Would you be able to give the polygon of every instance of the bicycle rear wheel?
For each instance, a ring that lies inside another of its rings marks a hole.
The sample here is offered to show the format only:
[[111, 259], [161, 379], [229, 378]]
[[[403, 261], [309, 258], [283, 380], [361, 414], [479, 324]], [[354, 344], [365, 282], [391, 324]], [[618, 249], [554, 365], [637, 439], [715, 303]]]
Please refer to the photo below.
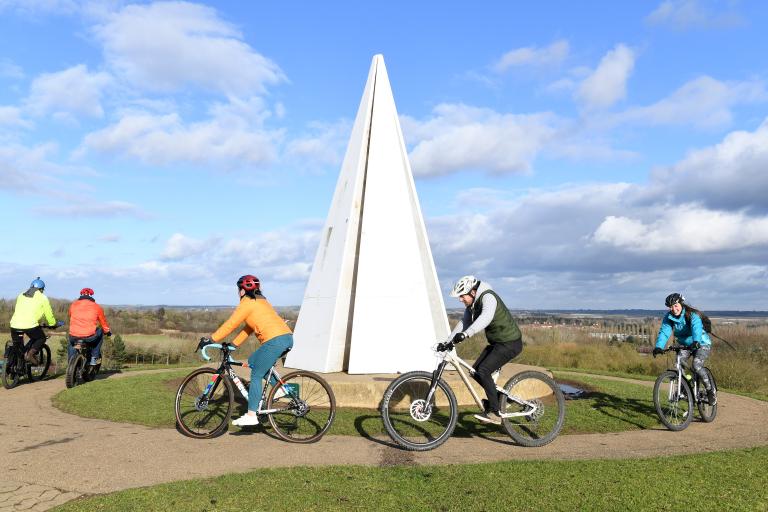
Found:
[[17, 367], [18, 358], [20, 357], [19, 351], [14, 347], [12, 342], [6, 342], [3, 363], [3, 371], [2, 376], [3, 386], [7, 389], [11, 389], [17, 385], [20, 377]]
[[[298, 443], [311, 443], [320, 439], [330, 427], [335, 417], [336, 406], [334, 393], [328, 383], [318, 375], [307, 371], [297, 371], [282, 377], [283, 384], [278, 384], [270, 389], [267, 400], [267, 409], [278, 409], [269, 415], [269, 421], [276, 434], [286, 441]], [[279, 398], [275, 398], [279, 391]]]
[[502, 425], [515, 442], [525, 447], [538, 447], [548, 444], [556, 438], [564, 424], [565, 414], [565, 400], [562, 392], [554, 380], [544, 374], [534, 371], [526, 371], [512, 377], [504, 386], [504, 391], [513, 397], [517, 398], [526, 403], [520, 403], [504, 394], [501, 395], [500, 410], [501, 414], [523, 414], [502, 419]]
[[400, 376], [389, 385], [382, 400], [381, 411], [383, 423], [387, 432], [394, 441], [407, 450], [424, 451], [436, 448], [445, 442], [455, 429], [458, 416], [458, 407], [454, 393], [443, 379], [439, 380], [432, 398], [428, 403], [426, 399], [432, 382], [432, 374], [427, 372], [409, 372]]
[[48, 345], [43, 345], [38, 354], [39, 360], [39, 365], [27, 365], [27, 375], [30, 381], [42, 380], [47, 373], [51, 363], [51, 352]]
[[234, 404], [234, 396], [233, 387], [228, 377], [210, 368], [200, 368], [189, 374], [182, 382], [176, 394], [175, 407], [175, 413], [177, 425], [184, 434], [190, 437], [200, 439], [212, 438], [222, 434], [227, 430], [229, 420]]
[[661, 421], [669, 430], [680, 431], [688, 427], [691, 422], [693, 413], [693, 401], [692, 392], [689, 385], [685, 380], [679, 381], [677, 371], [664, 371], [657, 379], [654, 386], [653, 397], [655, 407]]
[[[713, 405], [709, 405], [706, 394], [704, 383], [697, 374], [697, 386], [700, 396], [697, 397], [697, 405], [702, 421], [709, 423], [710, 422], [714, 421], [717, 414], [717, 404]], [[711, 371], [705, 367], [704, 369], [707, 373], [708, 377], [713, 389], [717, 391], [716, 381]]]

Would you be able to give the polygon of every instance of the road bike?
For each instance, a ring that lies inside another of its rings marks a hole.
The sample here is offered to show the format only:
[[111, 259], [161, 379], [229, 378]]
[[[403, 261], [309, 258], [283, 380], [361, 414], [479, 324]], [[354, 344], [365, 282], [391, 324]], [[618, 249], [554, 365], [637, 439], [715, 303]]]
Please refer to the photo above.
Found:
[[[464, 370], [471, 376], [475, 374], [475, 369], [456, 354], [453, 345], [449, 344], [447, 350], [441, 351], [434, 349], [438, 358], [437, 368], [431, 373], [420, 371], [409, 372], [401, 375], [390, 384], [384, 394], [380, 410], [386, 431], [397, 444], [408, 450], [423, 451], [433, 449], [444, 443], [454, 431], [458, 417], [458, 405], [454, 392], [442, 377], [447, 366], [451, 365], [458, 373], [478, 407], [483, 410], [482, 401]], [[503, 387], [497, 386], [503, 428], [516, 443], [528, 447], [538, 447], [548, 444], [557, 437], [563, 425], [565, 417], [565, 402], [563, 394], [553, 379], [539, 371], [525, 371], [511, 377]], [[498, 370], [494, 375], [494, 382], [498, 377]]]
[[[76, 353], [69, 359], [65, 379], [66, 388], [71, 388], [84, 383], [94, 380], [98, 373], [101, 366], [100, 359], [97, 364], [91, 364], [92, 352], [94, 345], [90, 343], [82, 343], [78, 342], [73, 347]], [[112, 333], [104, 334], [110, 336]]]
[[[329, 429], [335, 417], [336, 407], [334, 394], [328, 383], [314, 372], [299, 370], [281, 377], [273, 365], [263, 385], [262, 398], [258, 406], [257, 415], [267, 416], [274, 432], [283, 440], [298, 443], [311, 443], [319, 440]], [[175, 412], [178, 427], [187, 436], [200, 439], [212, 438], [223, 434], [227, 429], [234, 408], [235, 386], [246, 402], [248, 398], [248, 388], [234, 371], [233, 366], [251, 367], [233, 359], [230, 354], [237, 348], [227, 343], [204, 344], [202, 340], [198, 346], [205, 360], [211, 360], [207, 353], [208, 349], [221, 349], [222, 361], [217, 369], [206, 367], [197, 369], [184, 378], [176, 393]], [[260, 385], [257, 381], [249, 385]], [[286, 351], [280, 356], [285, 357]]]
[[[50, 335], [46, 335], [46, 343], [43, 344], [38, 353], [39, 363], [33, 364], [26, 361], [24, 356], [29, 349], [31, 341], [26, 344], [22, 343], [15, 343], [11, 340], [7, 341], [5, 345], [2, 376], [3, 386], [7, 389], [12, 389], [17, 385], [22, 376], [26, 376], [30, 382], [43, 379], [46, 376], [51, 364], [51, 351], [47, 344]], [[54, 329], [64, 324], [60, 321], [57, 325], [43, 328]]]
[[[717, 404], [709, 405], [705, 387], [703, 382], [697, 373], [691, 371], [686, 365], [681, 351], [690, 350], [692, 348], [679, 345], [674, 345], [662, 351], [666, 353], [672, 351], [676, 352], [676, 359], [673, 368], [666, 371], [659, 375], [654, 386], [653, 399], [656, 410], [662, 423], [669, 429], [675, 431], [681, 431], [688, 427], [693, 418], [693, 407], [695, 402], [701, 418], [705, 422], [711, 422], [715, 419], [717, 412]], [[716, 381], [709, 368], [704, 367], [713, 388], [716, 393]]]

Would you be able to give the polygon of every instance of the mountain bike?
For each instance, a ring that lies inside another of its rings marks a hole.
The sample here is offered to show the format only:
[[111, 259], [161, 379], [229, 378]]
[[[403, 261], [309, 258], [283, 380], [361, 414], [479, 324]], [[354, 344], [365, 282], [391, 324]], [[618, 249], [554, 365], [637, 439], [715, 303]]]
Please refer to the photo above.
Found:
[[[101, 361], [94, 365], [90, 363], [92, 356], [92, 352], [94, 345], [90, 343], [76, 343], [73, 347], [76, 353], [69, 359], [65, 379], [66, 388], [71, 388], [84, 383], [94, 380], [98, 373], [101, 365]], [[106, 337], [112, 334], [107, 332]]]
[[[267, 416], [274, 431], [282, 440], [298, 443], [311, 443], [319, 440], [329, 429], [335, 417], [336, 406], [333, 391], [327, 382], [314, 372], [299, 370], [281, 377], [273, 365], [263, 385], [262, 398], [258, 406], [257, 414]], [[212, 360], [207, 353], [208, 349], [221, 349], [222, 361], [217, 369], [206, 367], [197, 369], [185, 377], [178, 389], [175, 402], [175, 414], [178, 427], [187, 436], [200, 439], [212, 438], [223, 434], [227, 429], [234, 405], [235, 387], [247, 401], [249, 389], [234, 372], [233, 366], [251, 367], [247, 364], [233, 360], [230, 354], [237, 348], [227, 343], [201, 344], [197, 345], [206, 361]], [[259, 385], [257, 381], [249, 385]], [[286, 351], [280, 356], [285, 357]]]
[[[454, 392], [441, 376], [449, 364], [457, 371], [479, 408], [483, 410], [482, 401], [463, 369], [473, 376], [475, 372], [474, 368], [456, 355], [453, 345], [449, 345], [449, 349], [442, 352], [433, 347], [438, 359], [437, 367], [432, 373], [419, 371], [409, 372], [401, 375], [390, 384], [384, 394], [381, 406], [381, 414], [386, 431], [396, 443], [407, 450], [422, 451], [433, 449], [444, 443], [454, 431], [458, 417], [458, 405]], [[528, 447], [538, 447], [548, 444], [557, 437], [563, 425], [565, 417], [565, 403], [563, 394], [553, 379], [543, 373], [535, 371], [524, 371], [510, 378], [503, 387], [497, 386], [503, 428], [516, 443]], [[494, 375], [494, 382], [498, 377], [498, 370]]]
[[[676, 359], [673, 368], [662, 373], [657, 379], [654, 386], [653, 397], [655, 407], [661, 421], [669, 430], [680, 431], [688, 427], [693, 418], [693, 407], [695, 402], [701, 418], [705, 422], [711, 422], [715, 419], [717, 412], [717, 404], [709, 405], [704, 384], [699, 375], [691, 371], [685, 364], [681, 351], [691, 349], [680, 345], [674, 345], [664, 350], [664, 353], [672, 351], [676, 352]], [[707, 374], [713, 388], [716, 392], [716, 383], [713, 375], [709, 368], [705, 367], [704, 370]]]
[[[12, 389], [17, 385], [22, 376], [26, 376], [30, 382], [41, 380], [46, 376], [51, 364], [51, 351], [47, 344], [50, 335], [46, 335], [46, 343], [43, 345], [38, 353], [39, 363], [35, 365], [26, 361], [24, 356], [29, 349], [32, 341], [28, 341], [26, 345], [23, 343], [15, 343], [11, 340], [7, 341], [5, 345], [2, 376], [3, 386], [7, 389]], [[45, 326], [43, 328], [54, 329], [64, 324], [59, 322], [54, 326]]]

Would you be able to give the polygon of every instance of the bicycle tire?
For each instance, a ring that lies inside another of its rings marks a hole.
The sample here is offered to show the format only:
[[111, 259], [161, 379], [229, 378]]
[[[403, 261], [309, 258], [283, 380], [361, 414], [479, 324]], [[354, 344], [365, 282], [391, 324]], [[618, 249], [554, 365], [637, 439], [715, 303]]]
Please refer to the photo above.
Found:
[[69, 360], [65, 377], [65, 382], [66, 388], [72, 388], [84, 382], [82, 375], [86, 361], [84, 356], [80, 353], [75, 353]]
[[680, 382], [681, 392], [681, 396], [677, 396], [677, 391], [678, 373], [674, 371], [665, 371], [659, 375], [654, 385], [653, 396], [654, 404], [658, 415], [662, 423], [669, 429], [675, 431], [679, 431], [683, 430], [689, 426], [692, 420], [693, 412], [693, 401], [692, 392], [689, 385], [684, 379]]
[[[717, 403], [710, 407], [705, 392], [703, 397], [697, 397], [697, 407], [702, 421], [708, 423], [713, 422], [717, 414]], [[716, 381], [711, 371], [706, 367], [704, 367], [704, 371], [706, 371], [713, 389], [717, 391]], [[703, 383], [697, 373], [697, 386], [699, 390], [704, 390], [705, 388]]]
[[534, 371], [524, 371], [510, 378], [504, 386], [505, 392], [535, 404], [537, 409], [531, 409], [528, 405], [522, 404], [510, 399], [506, 394], [502, 394], [499, 405], [501, 413], [518, 413], [532, 411], [530, 415], [502, 418], [502, 424], [505, 430], [517, 444], [527, 447], [539, 447], [550, 443], [559, 435], [565, 420], [565, 398], [557, 383], [550, 377], [540, 372]]
[[49, 346], [44, 344], [38, 354], [39, 358], [39, 364], [34, 366], [30, 364], [26, 364], [26, 370], [27, 376], [30, 382], [42, 380], [46, 375], [51, 363], [51, 352]]
[[[282, 378], [282, 383], [272, 387], [268, 393], [267, 404], [267, 409], [279, 409], [269, 415], [269, 421], [276, 434], [282, 439], [290, 442], [307, 444], [318, 441], [328, 430], [334, 421], [336, 409], [335, 396], [331, 387], [323, 378], [313, 372], [305, 371], [295, 371]], [[275, 395], [280, 388], [286, 391], [285, 395], [275, 399]]]
[[442, 445], [451, 435], [455, 429], [458, 417], [458, 407], [455, 394], [443, 379], [438, 380], [432, 404], [426, 404], [425, 399], [432, 382], [432, 373], [416, 371], [406, 373], [397, 378], [389, 385], [384, 394], [380, 411], [385, 429], [389, 435], [399, 446], [412, 451], [427, 451]]
[[[216, 437], [224, 433], [227, 429], [234, 405], [234, 395], [233, 386], [228, 376], [210, 368], [201, 368], [192, 372], [184, 378], [177, 391], [175, 402], [175, 410], [176, 424], [184, 435], [197, 439], [206, 439]], [[208, 400], [201, 401], [202, 395], [208, 390]], [[209, 391], [207, 387], [215, 379], [217, 379]]]
[[20, 377], [17, 371], [17, 365], [18, 357], [20, 357], [19, 352], [12, 342], [10, 341], [6, 343], [3, 362], [3, 371], [2, 376], [3, 386], [7, 389], [12, 389], [18, 384]]

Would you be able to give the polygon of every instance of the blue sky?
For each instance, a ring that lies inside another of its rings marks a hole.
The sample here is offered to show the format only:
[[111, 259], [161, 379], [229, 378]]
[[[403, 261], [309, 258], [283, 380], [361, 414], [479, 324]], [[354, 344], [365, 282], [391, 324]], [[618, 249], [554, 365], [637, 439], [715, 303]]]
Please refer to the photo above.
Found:
[[13, 298], [39, 274], [53, 297], [73, 297], [82, 286], [94, 287], [98, 300], [110, 304], [233, 304], [233, 282], [241, 273], [255, 273], [262, 279], [267, 296], [278, 306], [300, 303], [373, 54], [384, 54], [442, 287], [469, 272], [490, 282], [513, 308], [658, 308], [669, 291], [682, 291], [694, 304], [711, 309], [768, 309], [768, 92], [765, 54], [768, 5], [762, 2], [683, 0], [616, 2], [490, 3], [479, 9], [462, 2], [383, 2], [377, 6], [339, 2], [79, 2], [68, 0], [0, 0], [0, 211], [0, 297]]

